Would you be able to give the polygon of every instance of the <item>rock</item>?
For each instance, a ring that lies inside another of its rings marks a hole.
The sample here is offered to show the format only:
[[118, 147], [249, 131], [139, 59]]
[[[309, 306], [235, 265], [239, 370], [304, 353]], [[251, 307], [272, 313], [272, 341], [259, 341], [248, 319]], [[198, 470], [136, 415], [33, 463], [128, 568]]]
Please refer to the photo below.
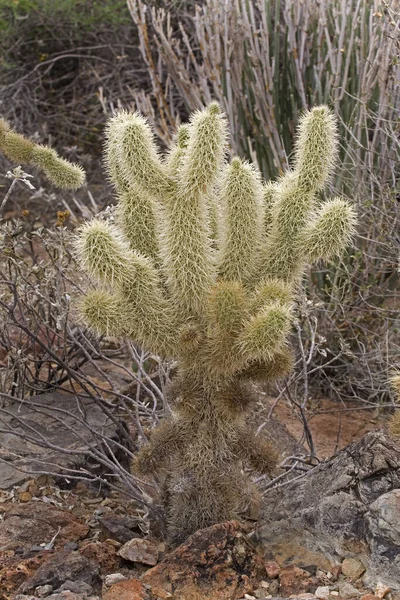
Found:
[[119, 556], [131, 562], [137, 562], [148, 565], [153, 566], [158, 563], [161, 554], [165, 549], [165, 545], [153, 542], [151, 540], [139, 538], [134, 538], [122, 546], [118, 553]]
[[13, 592], [15, 592], [28, 578], [32, 576], [48, 557], [48, 553], [45, 552], [36, 554], [32, 557], [24, 559], [17, 555], [10, 557], [4, 556], [8, 553], [0, 553], [0, 600], [8, 600]]
[[280, 571], [280, 567], [278, 563], [274, 561], [267, 561], [265, 564], [266, 574], [267, 572], [267, 577], [271, 579], [278, 577]]
[[291, 595], [310, 591], [311, 582], [310, 581], [310, 574], [306, 571], [295, 566], [289, 566], [287, 567], [281, 568], [279, 577], [280, 585], [280, 594], [289, 596]]
[[37, 587], [35, 590], [35, 593], [37, 597], [42, 598], [48, 596], [52, 593], [53, 589], [53, 586], [49, 584], [46, 585]]
[[304, 551], [316, 553], [314, 563], [321, 569], [333, 572], [327, 561], [333, 566], [351, 554], [359, 556], [366, 567], [364, 578], [366, 585], [373, 585], [379, 580], [394, 591], [400, 591], [400, 444], [381, 432], [370, 432], [359, 441], [353, 443], [328, 460], [320, 463], [303, 477], [280, 488], [272, 488], [265, 494], [257, 540], [271, 554], [298, 557], [298, 565], [306, 559], [301, 555]]
[[137, 579], [132, 579], [124, 581], [114, 584], [103, 596], [103, 600], [150, 600], [150, 596], [141, 582]]
[[58, 588], [57, 592], [67, 591], [74, 592], [74, 593], [88, 596], [93, 593], [93, 589], [91, 585], [90, 585], [84, 581], [75, 581], [67, 580]]
[[119, 568], [120, 560], [117, 554], [117, 551], [113, 544], [107, 541], [105, 542], [91, 542], [83, 543], [80, 549], [80, 553], [87, 558], [94, 561], [100, 565], [102, 573], [106, 574], [114, 572]]
[[363, 595], [360, 599], [361, 600], [376, 600], [377, 597], [375, 595], [371, 594], [367, 594]]
[[60, 587], [66, 580], [75, 581], [82, 581], [90, 585], [98, 580], [99, 574], [99, 565], [76, 551], [70, 552], [62, 550], [52, 556], [37, 570], [35, 574], [24, 583], [18, 591], [24, 592], [29, 591], [41, 585], [50, 584], [55, 588]]
[[365, 568], [361, 561], [357, 559], [351, 558], [346, 558], [342, 563], [342, 572], [344, 576], [354, 580], [358, 579], [365, 572]]
[[[9, 489], [32, 478], [28, 471], [48, 470], [52, 472], [61, 471], [69, 467], [76, 468], [85, 464], [86, 459], [84, 455], [65, 454], [52, 448], [44, 448], [15, 435], [16, 432], [22, 435], [33, 432], [28, 427], [34, 427], [54, 446], [62, 447], [69, 451], [80, 450], [85, 446], [85, 441], [92, 443], [92, 431], [100, 431], [109, 437], [118, 436], [125, 444], [130, 442], [126, 439], [122, 440], [124, 433], [122, 426], [119, 433], [116, 426], [93, 400], [80, 398], [79, 402], [84, 404], [85, 418], [89, 427], [79, 421], [81, 412], [77, 408], [77, 399], [69, 393], [55, 391], [46, 393], [30, 398], [29, 402], [24, 403], [22, 412], [20, 412], [21, 402], [16, 399], [15, 403], [7, 407], [8, 414], [2, 414], [2, 447], [12, 456], [12, 461], [0, 462], [0, 489]], [[63, 422], [54, 419], [52, 412], [53, 407], [64, 409]], [[41, 403], [40, 413], [35, 408], [35, 403]], [[18, 467], [28, 472], [22, 474]], [[19, 455], [25, 458], [14, 458]]]
[[118, 516], [114, 515], [106, 515], [98, 519], [101, 530], [104, 538], [110, 538], [124, 544], [139, 534], [141, 531], [139, 526], [140, 520], [130, 515], [122, 515]]
[[4, 519], [0, 524], [0, 551], [21, 547], [25, 550], [29, 550], [33, 547], [43, 543], [48, 543], [59, 531], [54, 544], [58, 546], [68, 541], [82, 539], [87, 535], [89, 528], [70, 513], [43, 502], [30, 502], [25, 504], [13, 504], [6, 507]]
[[391, 589], [387, 586], [381, 582], [378, 582], [375, 589], [375, 596], [376, 596], [381, 599], [385, 597], [389, 592], [390, 594]]
[[164, 590], [155, 586], [154, 585], [151, 589], [151, 594], [153, 599], [154, 598], [157, 600], [173, 600], [173, 596], [171, 593]]
[[114, 584], [118, 583], [127, 579], [122, 573], [114, 573], [112, 574], [106, 575], [104, 581], [106, 586], [109, 587]]
[[315, 597], [321, 600], [323, 600], [327, 599], [330, 594], [330, 588], [327, 586], [321, 586], [317, 588], [314, 593]]
[[360, 594], [359, 590], [349, 583], [345, 581], [339, 581], [338, 583], [339, 593], [341, 597], [345, 599], [352, 598], [359, 596], [360, 596]]
[[269, 594], [272, 596], [274, 596], [278, 593], [279, 587], [279, 581], [276, 579], [274, 579], [270, 584], [269, 590]]
[[64, 544], [64, 549], [69, 551], [78, 550], [79, 547], [77, 542], [66, 542], [68, 543]]
[[185, 600], [198, 597], [204, 600], [234, 600], [242, 597], [246, 593], [251, 593], [255, 584], [265, 576], [265, 567], [264, 562], [246, 536], [244, 528], [237, 521], [229, 521], [199, 531], [190, 536], [187, 541], [169, 554], [156, 566], [146, 572], [141, 578], [142, 584], [162, 589], [172, 594], [174, 600]]
[[82, 594], [76, 594], [70, 591], [61, 591], [63, 592], [53, 594], [46, 599], [49, 600], [85, 600], [88, 598], [85, 596], [80, 595]]

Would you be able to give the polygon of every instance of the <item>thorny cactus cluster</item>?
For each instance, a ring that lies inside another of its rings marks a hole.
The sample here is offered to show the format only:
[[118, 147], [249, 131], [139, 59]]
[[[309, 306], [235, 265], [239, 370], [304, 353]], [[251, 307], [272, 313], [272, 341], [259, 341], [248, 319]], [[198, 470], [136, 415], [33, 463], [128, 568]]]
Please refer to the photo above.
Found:
[[83, 185], [85, 178], [85, 174], [82, 168], [78, 165], [72, 163], [58, 156], [57, 152], [48, 146], [35, 143], [13, 130], [6, 120], [0, 118], [0, 151], [10, 160], [18, 164], [28, 164], [36, 167], [43, 171], [51, 182], [58, 188], [77, 189]]
[[342, 251], [352, 234], [355, 220], [353, 210], [345, 200], [337, 198], [321, 203], [317, 195], [323, 189], [334, 167], [337, 146], [335, 120], [325, 105], [306, 113], [300, 124], [294, 166], [278, 183], [263, 183], [256, 168], [238, 157], [226, 163], [227, 123], [216, 102], [193, 115], [189, 124], [180, 126], [171, 150], [163, 158], [157, 151], [150, 126], [138, 113], [119, 112], [107, 125], [106, 165], [119, 197], [115, 224], [97, 218], [81, 227], [76, 251], [83, 267], [103, 284], [100, 288], [89, 292], [81, 303], [87, 320], [96, 331], [115, 336], [127, 336], [154, 353], [177, 361], [177, 374], [171, 385], [172, 416], [153, 431], [150, 442], [140, 449], [133, 468], [144, 475], [160, 472], [165, 475], [164, 503], [168, 518], [170, 539], [177, 543], [197, 529], [235, 516], [244, 503], [244, 490], [249, 488], [242, 463], [257, 472], [272, 474], [278, 454], [262, 436], [257, 436], [245, 423], [252, 398], [246, 385], [251, 380], [273, 380], [289, 372], [293, 360], [286, 341], [291, 326], [293, 299], [305, 266], [321, 258], [328, 259]]

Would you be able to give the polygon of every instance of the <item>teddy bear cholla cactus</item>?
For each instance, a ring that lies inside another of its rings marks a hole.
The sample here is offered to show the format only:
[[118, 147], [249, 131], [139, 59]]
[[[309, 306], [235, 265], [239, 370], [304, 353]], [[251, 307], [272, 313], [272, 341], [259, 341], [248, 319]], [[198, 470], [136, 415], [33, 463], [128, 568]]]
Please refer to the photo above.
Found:
[[103, 288], [88, 292], [82, 303], [85, 316], [96, 331], [117, 336], [128, 336], [149, 351], [178, 361], [178, 370], [170, 390], [173, 416], [152, 432], [151, 439], [139, 452], [133, 468], [145, 474], [161, 471], [166, 475], [164, 499], [172, 542], [178, 542], [197, 529], [235, 516], [243, 503], [247, 486], [242, 463], [260, 473], [272, 473], [278, 456], [272, 446], [246, 426], [246, 416], [252, 399], [246, 384], [251, 380], [272, 380], [289, 372], [293, 360], [286, 344], [292, 318], [292, 302], [305, 265], [320, 258], [327, 259], [340, 252], [348, 242], [354, 226], [354, 211], [346, 201], [336, 198], [321, 205], [317, 198], [334, 166], [337, 142], [334, 118], [326, 106], [316, 108], [306, 114], [300, 123], [294, 168], [274, 184], [263, 184], [256, 168], [237, 157], [226, 164], [226, 120], [215, 102], [193, 115], [189, 124], [179, 127], [174, 145], [163, 158], [157, 152], [149, 124], [137, 113], [120, 112], [108, 122], [105, 162], [118, 194], [117, 225], [97, 219], [81, 227], [76, 251], [84, 268], [104, 284]]

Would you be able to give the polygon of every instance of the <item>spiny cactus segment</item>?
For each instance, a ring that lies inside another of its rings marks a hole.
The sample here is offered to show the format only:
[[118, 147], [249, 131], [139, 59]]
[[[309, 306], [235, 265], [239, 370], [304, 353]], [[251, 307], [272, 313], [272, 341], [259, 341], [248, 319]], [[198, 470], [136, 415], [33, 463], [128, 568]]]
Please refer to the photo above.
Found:
[[36, 167], [43, 171], [50, 181], [58, 188], [73, 189], [77, 189], [82, 186], [85, 180], [85, 171], [78, 165], [70, 162], [58, 156], [57, 152], [48, 146], [40, 145], [33, 142], [13, 130], [8, 123], [4, 119], [0, 119], [0, 151], [10, 160], [16, 163], [23, 164], [28, 164]]

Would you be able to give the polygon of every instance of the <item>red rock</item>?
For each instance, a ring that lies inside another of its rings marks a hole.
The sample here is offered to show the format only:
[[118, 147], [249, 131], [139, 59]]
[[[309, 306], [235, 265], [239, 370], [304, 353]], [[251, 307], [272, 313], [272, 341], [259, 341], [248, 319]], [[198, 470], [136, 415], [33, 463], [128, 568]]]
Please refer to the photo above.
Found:
[[264, 562], [244, 533], [244, 529], [236, 520], [212, 526], [199, 531], [190, 536], [187, 541], [169, 554], [161, 563], [149, 570], [141, 577], [141, 581], [152, 589], [159, 588], [171, 594], [175, 600], [199, 599], [204, 600], [235, 600], [243, 597], [245, 593], [249, 593], [265, 574], [265, 566]]
[[281, 568], [279, 578], [280, 576], [280, 595], [283, 596], [297, 595], [303, 593], [310, 592], [313, 584], [310, 577], [310, 573], [302, 569], [295, 566], [290, 566]]
[[278, 563], [274, 561], [267, 561], [265, 564], [266, 573], [268, 578], [272, 579], [276, 578], [279, 574], [280, 570], [280, 567]]
[[0, 550], [14, 549], [20, 547], [30, 550], [32, 546], [37, 546], [42, 543], [49, 542], [61, 527], [55, 541], [55, 546], [61, 547], [63, 543], [84, 538], [89, 533], [89, 527], [80, 521], [70, 513], [43, 502], [27, 502], [23, 504], [13, 504], [7, 507], [3, 521], [0, 525]]
[[55, 589], [62, 585], [66, 580], [75, 581], [82, 581], [90, 585], [98, 580], [99, 576], [99, 565], [94, 561], [85, 557], [77, 551], [70, 552], [66, 550], [61, 550], [48, 558], [30, 578], [26, 580], [18, 590], [22, 593], [28, 592], [42, 585], [51, 584]]
[[32, 576], [41, 565], [48, 557], [48, 553], [39, 554], [32, 558], [24, 559], [12, 557], [1, 560], [1, 555], [4, 553], [0, 553], [0, 600], [8, 600], [15, 594], [13, 594], [28, 578]]
[[133, 562], [138, 562], [147, 565], [153, 566], [157, 564], [161, 554], [165, 549], [164, 544], [155, 543], [148, 539], [138, 538], [133, 538], [122, 546], [118, 553], [123, 559]]
[[149, 600], [149, 596], [147, 591], [144, 587], [142, 583], [137, 579], [132, 579], [130, 580], [122, 581], [113, 585], [103, 596], [103, 600]]
[[117, 550], [111, 541], [107, 542], [87, 542], [82, 545], [80, 549], [80, 553], [87, 558], [95, 561], [100, 565], [103, 576], [104, 575], [115, 572], [118, 568], [120, 563], [120, 560], [117, 554]]

